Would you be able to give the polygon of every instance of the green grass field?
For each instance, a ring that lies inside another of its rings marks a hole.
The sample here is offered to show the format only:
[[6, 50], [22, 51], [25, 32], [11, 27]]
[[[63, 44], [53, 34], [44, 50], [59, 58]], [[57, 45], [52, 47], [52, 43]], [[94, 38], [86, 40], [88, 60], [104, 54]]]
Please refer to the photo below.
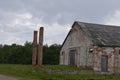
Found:
[[84, 69], [78, 68], [76, 68], [71, 66], [67, 66], [53, 65], [45, 65], [42, 67], [42, 71], [40, 72], [38, 69], [38, 67], [34, 67], [34, 68], [30, 65], [24, 65], [8, 64], [0, 64], [0, 74], [10, 76], [15, 77], [21, 80], [120, 80], [120, 75], [102, 75], [98, 74], [100, 75], [96, 74], [65, 74], [53, 73], [55, 72], [51, 73], [46, 72], [43, 70], [49, 70], [62, 71], [66, 71], [64, 70], [70, 71], [68, 70], [75, 71], [73, 70], [79, 71], [86, 70], [92, 72], [92, 70], [88, 68], [82, 68]]

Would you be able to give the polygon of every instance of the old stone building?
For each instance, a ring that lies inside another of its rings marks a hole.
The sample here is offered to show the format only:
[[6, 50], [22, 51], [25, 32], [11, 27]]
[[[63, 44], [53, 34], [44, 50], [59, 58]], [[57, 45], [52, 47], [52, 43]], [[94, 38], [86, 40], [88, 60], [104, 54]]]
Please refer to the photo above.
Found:
[[72, 26], [72, 27], [64, 41], [61, 48], [60, 53], [60, 64], [63, 65], [74, 65], [78, 67], [91, 67], [96, 72], [102, 72], [115, 73], [119, 73], [120, 71], [120, 26], [115, 26], [105, 25], [89, 23], [80, 22], [76, 21]]

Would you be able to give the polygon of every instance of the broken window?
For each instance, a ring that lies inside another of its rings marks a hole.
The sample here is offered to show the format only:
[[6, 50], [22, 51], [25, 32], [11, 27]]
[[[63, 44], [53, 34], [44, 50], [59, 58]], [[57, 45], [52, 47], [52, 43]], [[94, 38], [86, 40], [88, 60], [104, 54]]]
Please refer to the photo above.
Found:
[[92, 53], [93, 51], [93, 49], [91, 48], [89, 48], [89, 53]]
[[120, 54], [120, 49], [119, 51], [119, 56]]

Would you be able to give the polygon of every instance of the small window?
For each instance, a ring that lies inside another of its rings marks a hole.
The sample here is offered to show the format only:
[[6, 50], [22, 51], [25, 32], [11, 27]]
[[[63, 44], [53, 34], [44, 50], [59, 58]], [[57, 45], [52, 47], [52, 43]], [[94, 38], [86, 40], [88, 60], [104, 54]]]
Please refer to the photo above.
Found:
[[120, 54], [120, 49], [119, 51], [119, 56]]
[[91, 48], [89, 48], [89, 53], [93, 53], [93, 49]]

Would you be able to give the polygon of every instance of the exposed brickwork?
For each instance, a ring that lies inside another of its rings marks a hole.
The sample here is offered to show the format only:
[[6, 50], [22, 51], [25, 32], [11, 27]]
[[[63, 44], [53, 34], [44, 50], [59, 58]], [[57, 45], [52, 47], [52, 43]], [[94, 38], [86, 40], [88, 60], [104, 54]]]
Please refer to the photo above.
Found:
[[116, 73], [120, 71], [119, 70], [120, 66], [119, 67], [120, 63], [120, 58], [118, 52], [119, 49], [118, 48], [110, 47], [94, 47], [94, 67], [93, 65], [94, 71], [101, 71], [101, 56], [104, 55], [108, 56], [108, 72]]
[[[78, 67], [91, 67], [95, 70], [93, 71], [103, 72], [120, 73], [120, 49], [119, 44], [120, 38], [116, 36], [114, 36], [117, 32], [114, 33], [113, 31], [112, 33], [110, 32], [114, 30], [112, 29], [116, 29], [114, 31], [118, 31], [118, 27], [115, 28], [110, 26], [100, 25], [87, 23], [78, 22], [74, 23], [68, 34], [63, 43], [60, 52], [60, 64], [63, 65], [70, 65], [70, 61], [76, 62], [75, 63], [74, 65]], [[75, 57], [73, 55], [73, 60], [71, 59], [72, 57], [70, 55], [70, 50], [76, 50], [76, 52], [75, 53], [74, 51]], [[62, 54], [64, 51], [64, 55]]]
[[35, 66], [36, 65], [36, 61], [37, 49], [37, 31], [34, 31], [33, 42], [33, 46], [32, 59], [32, 66]]
[[42, 60], [43, 48], [43, 38], [44, 28], [42, 27], [40, 27], [39, 34], [39, 39], [38, 52], [38, 66], [41, 67], [42, 67]]

